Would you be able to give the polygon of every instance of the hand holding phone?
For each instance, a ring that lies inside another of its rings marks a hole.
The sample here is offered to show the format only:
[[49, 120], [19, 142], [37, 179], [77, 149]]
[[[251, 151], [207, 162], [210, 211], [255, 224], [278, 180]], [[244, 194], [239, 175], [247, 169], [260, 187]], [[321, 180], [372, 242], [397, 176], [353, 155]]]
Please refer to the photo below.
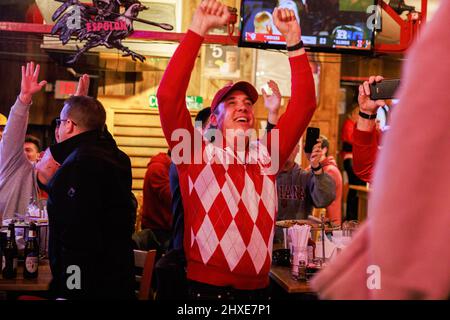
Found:
[[304, 150], [305, 153], [312, 153], [313, 148], [320, 136], [320, 129], [315, 127], [308, 127], [306, 132], [306, 136]]
[[400, 85], [400, 79], [392, 79], [388, 80], [383, 80], [380, 82], [374, 82], [370, 84], [370, 99], [373, 100], [381, 100], [390, 99], [394, 98], [394, 96], [397, 90]]
[[371, 76], [368, 81], [364, 81], [359, 87], [358, 103], [361, 112], [372, 115], [377, 112], [378, 108], [385, 105], [385, 101], [382, 99], [371, 99], [376, 98], [375, 96], [371, 97], [371, 91], [377, 91], [371, 88], [374, 86], [376, 86], [385, 81], [382, 76], [378, 75], [379, 76]]

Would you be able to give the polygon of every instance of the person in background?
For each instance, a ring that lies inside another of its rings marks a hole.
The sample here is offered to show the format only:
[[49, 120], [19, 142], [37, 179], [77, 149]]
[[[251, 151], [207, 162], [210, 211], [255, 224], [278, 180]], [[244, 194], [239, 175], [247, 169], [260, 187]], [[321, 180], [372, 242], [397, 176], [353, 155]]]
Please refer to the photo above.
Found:
[[[53, 158], [49, 149], [44, 152], [42, 156], [38, 154], [39, 143], [32, 139], [26, 140], [26, 135], [29, 113], [33, 96], [45, 86], [46, 81], [38, 82], [40, 67], [31, 62], [23, 66], [21, 72], [21, 91], [9, 114], [0, 144], [0, 221], [13, 218], [16, 213], [22, 216], [26, 213], [29, 202], [40, 203], [46, 196], [39, 187], [39, 183], [45, 184], [55, 173], [59, 165]], [[89, 84], [89, 78], [86, 74], [79, 79], [76, 95], [86, 95]]]
[[142, 222], [142, 229], [151, 229], [162, 248], [167, 249], [172, 235], [171, 229], [172, 227], [172, 215], [171, 208], [172, 198], [170, 189], [169, 174], [169, 170], [171, 162], [170, 155], [170, 150], [166, 153], [160, 153], [152, 157], [148, 165], [144, 180], [143, 191]]
[[[51, 296], [69, 299], [134, 299], [134, 261], [132, 235], [134, 228], [135, 200], [132, 196], [131, 188], [132, 182], [130, 158], [118, 148], [116, 143], [105, 127], [106, 112], [102, 104], [94, 98], [85, 96], [75, 96], [66, 100], [59, 119], [58, 135], [59, 143], [50, 147], [51, 153], [61, 166], [45, 187], [49, 196], [47, 204], [49, 220], [49, 251], [50, 265], [53, 277], [50, 288]], [[77, 266], [80, 275], [77, 286], [71, 287], [66, 284], [73, 280], [73, 266]]]
[[333, 156], [328, 156], [329, 148], [329, 143], [328, 138], [321, 134], [320, 138], [321, 142], [322, 154], [320, 159], [320, 163], [325, 173], [329, 175], [334, 181], [335, 187], [335, 199], [327, 208], [327, 217], [333, 225], [341, 226], [342, 220], [342, 177], [341, 173]]
[[377, 100], [375, 101], [370, 99], [370, 90], [369, 85], [375, 82], [379, 82], [383, 80], [383, 76], [371, 76], [370, 79], [359, 86], [359, 94], [358, 98], [359, 106], [359, 113], [357, 122], [354, 128], [354, 157], [353, 161], [355, 174], [362, 180], [366, 182], [371, 182], [375, 164], [375, 162], [381, 140], [381, 132], [377, 127], [376, 115], [379, 108], [385, 106], [385, 100]]
[[273, 21], [271, 13], [267, 11], [261, 11], [256, 14], [254, 18], [254, 32], [260, 34], [272, 34], [273, 26]]
[[[355, 105], [347, 115], [346, 120], [344, 121], [341, 133], [342, 147], [341, 155], [343, 162], [344, 169], [347, 174], [348, 180], [349, 185], [365, 185], [365, 182], [358, 178], [355, 174], [353, 170], [353, 133], [356, 122], [358, 118], [358, 105]], [[352, 189], [349, 189], [347, 195], [346, 220], [357, 220], [358, 214], [358, 199], [356, 190]]]
[[[306, 154], [309, 160], [311, 171], [304, 170], [294, 161], [299, 152], [300, 146], [296, 145], [294, 150], [289, 157], [277, 177], [278, 211], [277, 220], [306, 219], [312, 212], [314, 207], [319, 208], [324, 208], [330, 205], [334, 201], [336, 188], [334, 181], [324, 170], [320, 163], [321, 155], [322, 157], [321, 144], [320, 142], [314, 146], [311, 154]], [[276, 227], [274, 239], [274, 243], [281, 244], [284, 240], [282, 228]]]
[[31, 135], [27, 135], [25, 138], [24, 147], [24, 151], [26, 156], [29, 161], [33, 163], [37, 161], [39, 159], [40, 153], [40, 144], [41, 144], [39, 139]]
[[[155, 265], [155, 274], [157, 281], [156, 300], [182, 300], [188, 297], [187, 289], [186, 266], [186, 260], [183, 243], [184, 233], [184, 214], [183, 203], [180, 188], [179, 178], [176, 165], [171, 161], [169, 172], [170, 184], [170, 189], [172, 196], [172, 212], [173, 216], [172, 231], [172, 237], [170, 241], [169, 250]], [[195, 118], [196, 129], [200, 131], [207, 136], [205, 129], [208, 123], [211, 112], [211, 107], [206, 107], [198, 112]], [[211, 139], [211, 135], [207, 139]]]
[[[182, 129], [190, 134], [184, 150], [192, 155], [206, 151], [201, 163], [192, 163], [193, 158], [177, 160], [177, 166], [184, 207], [185, 221], [184, 245], [187, 262], [187, 277], [189, 281], [189, 296], [193, 299], [261, 299], [268, 296], [269, 275], [276, 208], [275, 176], [279, 168], [265, 172], [262, 168], [264, 160], [273, 160], [276, 155], [263, 150], [259, 153], [251, 152], [257, 158], [255, 164], [245, 165], [248, 151], [240, 149], [246, 156], [243, 160], [233, 147], [240, 132], [248, 132], [255, 122], [253, 106], [259, 97], [257, 91], [251, 84], [242, 81], [224, 87], [217, 92], [212, 102], [210, 122], [224, 138], [211, 143], [198, 139], [203, 143], [196, 145], [194, 136], [201, 134], [192, 127], [190, 115], [185, 104], [185, 96], [192, 70], [204, 37], [211, 28], [226, 25], [230, 15], [225, 5], [213, 0], [205, 0], [196, 9], [190, 29], [176, 50], [164, 74], [157, 93], [162, 128], [172, 151], [172, 160], [179, 143], [171, 137], [175, 131]], [[268, 133], [268, 150], [277, 139], [271, 140], [277, 131], [279, 138], [278, 153], [280, 166], [286, 161], [311, 119], [315, 109], [314, 81], [304, 49], [300, 47], [301, 32], [293, 11], [285, 9], [274, 10], [274, 22], [287, 40], [287, 44], [291, 49], [288, 54], [292, 69], [292, 96], [286, 111], [275, 128]], [[245, 146], [254, 148], [259, 141], [250, 143], [250, 139], [245, 139]], [[214, 159], [208, 155], [209, 150], [215, 154]], [[232, 163], [228, 163], [228, 158], [233, 158]]]
[[[450, 203], [448, 199], [450, 187], [450, 170], [445, 170], [450, 160], [450, 149], [442, 146], [450, 140], [450, 96], [448, 92], [448, 76], [450, 72], [450, 59], [445, 59], [450, 51], [450, 37], [442, 37], [441, 31], [447, 27], [450, 20], [450, 1], [442, 1], [433, 18], [421, 31], [417, 39], [407, 53], [401, 76], [402, 82], [399, 94], [399, 103], [392, 111], [389, 130], [383, 135], [383, 148], [379, 151], [373, 176], [373, 189], [369, 201], [368, 218], [360, 228], [349, 246], [313, 279], [311, 286], [322, 299], [336, 299], [419, 300], [448, 300], [450, 296], [450, 251], [448, 247], [450, 240]], [[365, 84], [360, 94], [366, 96], [370, 95]], [[405, 157], [406, 161], [399, 161], [399, 155]], [[364, 112], [369, 114], [370, 110], [364, 108]], [[370, 104], [375, 109], [375, 104]]]

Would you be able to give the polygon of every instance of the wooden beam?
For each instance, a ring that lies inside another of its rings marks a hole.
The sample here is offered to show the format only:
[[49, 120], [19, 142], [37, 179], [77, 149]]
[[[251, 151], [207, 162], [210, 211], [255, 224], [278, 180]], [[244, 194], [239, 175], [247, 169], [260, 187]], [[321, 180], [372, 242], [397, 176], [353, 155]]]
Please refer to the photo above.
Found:
[[[50, 35], [53, 25], [26, 23], [8, 22], [2, 21], [0, 24], [0, 31], [19, 32]], [[180, 42], [186, 34], [184, 33], [164, 32], [136, 30], [127, 38], [132, 39], [153, 41], [157, 41]], [[239, 37], [238, 36], [220, 35], [207, 35], [202, 43], [210, 44], [237, 45]]]

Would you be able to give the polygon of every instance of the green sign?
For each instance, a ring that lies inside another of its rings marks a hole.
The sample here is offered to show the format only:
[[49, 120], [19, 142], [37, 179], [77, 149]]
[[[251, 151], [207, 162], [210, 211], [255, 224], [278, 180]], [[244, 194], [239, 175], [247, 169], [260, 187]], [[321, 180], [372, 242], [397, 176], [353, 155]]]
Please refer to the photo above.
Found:
[[[188, 109], [195, 110], [199, 110], [203, 108], [203, 98], [200, 96], [187, 96], [186, 99], [186, 104], [188, 108]], [[158, 108], [158, 103], [156, 95], [150, 95], [149, 100], [149, 107], [152, 108]]]

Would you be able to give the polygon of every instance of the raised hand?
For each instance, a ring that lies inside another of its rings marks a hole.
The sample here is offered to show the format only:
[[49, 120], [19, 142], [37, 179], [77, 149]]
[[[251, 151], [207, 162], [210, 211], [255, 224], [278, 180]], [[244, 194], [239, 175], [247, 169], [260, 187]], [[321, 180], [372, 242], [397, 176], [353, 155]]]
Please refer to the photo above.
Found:
[[319, 165], [322, 154], [321, 141], [322, 140], [318, 139], [319, 142], [318, 143], [314, 145], [312, 152], [309, 158], [311, 168], [317, 168]]
[[33, 95], [38, 92], [46, 85], [47, 81], [42, 81], [38, 83], [38, 80], [40, 68], [39, 64], [35, 66], [34, 62], [30, 62], [25, 65], [27, 66], [22, 66], [21, 71], [22, 72], [21, 89], [19, 96], [20, 101], [25, 104], [30, 104], [32, 99]]
[[273, 12], [273, 17], [274, 23], [277, 28], [282, 34], [286, 39], [287, 46], [293, 46], [299, 43], [301, 39], [301, 31], [299, 23], [296, 19], [295, 13], [292, 9], [280, 8], [276, 7]]
[[377, 112], [378, 108], [383, 106], [386, 104], [384, 100], [370, 100], [370, 88], [369, 84], [376, 82], [381, 82], [384, 78], [381, 76], [370, 76], [369, 81], [365, 81], [362, 85], [359, 86], [359, 93], [358, 100], [360, 111], [369, 114], [374, 114]]
[[220, 27], [226, 25], [229, 20], [230, 16], [227, 6], [218, 1], [214, 0], [204, 0], [195, 11], [191, 25], [189, 29], [193, 31], [202, 36], [206, 35], [209, 30], [215, 27]]
[[89, 91], [89, 87], [90, 81], [89, 75], [85, 74], [83, 74], [79, 79], [79, 80], [75, 96], [87, 96]]
[[279, 109], [281, 105], [281, 94], [278, 86], [276, 82], [272, 80], [271, 79], [268, 83], [269, 88], [272, 90], [272, 94], [270, 96], [262, 87], [262, 93], [265, 107], [268, 109], [269, 113], [274, 113], [278, 114]]

